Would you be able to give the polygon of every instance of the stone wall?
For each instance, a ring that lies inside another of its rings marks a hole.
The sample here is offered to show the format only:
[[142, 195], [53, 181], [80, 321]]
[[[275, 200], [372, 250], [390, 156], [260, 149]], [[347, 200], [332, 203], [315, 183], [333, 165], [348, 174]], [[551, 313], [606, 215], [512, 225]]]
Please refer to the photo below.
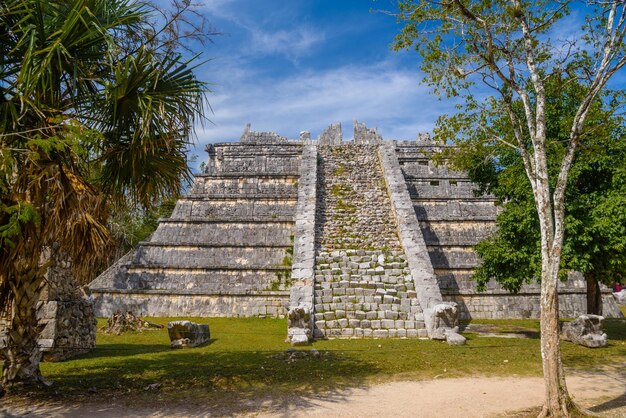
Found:
[[[38, 324], [41, 330], [38, 340], [45, 361], [59, 361], [88, 352], [95, 348], [96, 332], [96, 322], [93, 303], [84, 295], [74, 277], [70, 261], [65, 257], [56, 254], [54, 264], [47, 270], [45, 283], [43, 287], [37, 307]], [[4, 347], [7, 342], [6, 337], [6, 328], [9, 318], [0, 318], [0, 347]]]
[[239, 294], [229, 294], [221, 295], [216, 293], [202, 292], [198, 294], [178, 290], [174, 292], [160, 291], [108, 291], [111, 293], [115, 292], [115, 297], [100, 297], [96, 307], [98, 316], [109, 316], [118, 311], [132, 311], [140, 316], [156, 316], [179, 317], [183, 316], [214, 317], [266, 317], [283, 318], [287, 313], [289, 302], [289, 291], [248, 292]]
[[96, 340], [96, 322], [93, 304], [85, 295], [74, 278], [71, 263], [67, 258], [57, 255], [55, 264], [47, 270], [47, 283], [42, 292], [37, 310], [39, 322], [43, 329], [39, 337], [39, 343], [42, 348], [45, 360], [60, 361], [77, 355], [86, 353], [95, 348]]
[[[458, 303], [460, 317], [464, 319], [515, 319], [538, 318], [540, 314], [540, 296], [538, 292], [529, 293], [522, 292], [515, 294], [507, 293], [491, 294], [479, 293], [444, 295], [444, 300]], [[559, 295], [559, 317], [564, 318], [575, 318], [587, 311], [586, 293], [561, 291]], [[612, 294], [606, 293], [602, 295], [603, 305], [603, 317], [621, 317], [619, 310], [614, 309], [615, 302]]]

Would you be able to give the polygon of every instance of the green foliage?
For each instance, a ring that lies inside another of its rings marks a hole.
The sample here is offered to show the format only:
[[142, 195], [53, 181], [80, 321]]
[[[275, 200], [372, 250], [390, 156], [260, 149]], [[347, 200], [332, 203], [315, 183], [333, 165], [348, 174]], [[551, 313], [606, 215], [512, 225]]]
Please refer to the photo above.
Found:
[[[270, 282], [268, 290], [273, 291], [287, 290], [291, 288], [292, 285], [291, 270], [282, 270], [276, 272], [276, 279]], [[291, 260], [288, 261], [291, 263]]]
[[[346, 173], [347, 169], [344, 165], [340, 165], [335, 169], [333, 170], [332, 175], [335, 176], [339, 176], [345, 173]], [[333, 148], [332, 151], [333, 152], [339, 148]]]
[[[559, 174], [569, 174], [565, 196], [564, 237], [560, 277], [565, 277], [568, 270], [582, 271], [608, 283], [624, 275], [624, 216], [621, 212], [623, 189], [618, 179], [623, 176], [623, 120], [613, 113], [625, 97], [619, 92], [606, 92], [601, 89], [603, 83], [624, 65], [625, 48], [621, 41], [614, 44], [606, 69], [600, 70], [593, 63], [603, 60], [608, 13], [613, 4], [587, 4], [577, 9], [577, 15], [584, 16], [582, 42], [572, 45], [555, 38], [552, 32], [572, 10], [572, 3], [546, 1], [513, 3], [485, 1], [440, 3], [423, 0], [404, 0], [398, 4], [398, 19], [404, 25], [394, 44], [395, 49], [414, 49], [422, 56], [421, 67], [426, 81], [436, 94], [450, 98], [459, 97], [456, 114], [440, 116], [434, 135], [438, 141], [458, 146], [437, 157], [439, 162], [451, 158], [457, 168], [465, 170], [478, 185], [477, 194], [493, 193], [505, 208], [498, 220], [499, 233], [476, 247], [484, 262], [475, 275], [481, 288], [493, 276], [508, 289], [516, 290], [526, 281], [540, 278], [541, 260], [539, 209], [534, 201], [538, 194], [554, 199]], [[537, 182], [535, 191], [528, 180], [545, 169], [547, 181]], [[569, 150], [576, 150], [572, 170], [562, 164]], [[550, 206], [548, 215], [557, 223], [561, 215]], [[624, 24], [613, 24], [614, 33], [624, 33]], [[544, 232], [547, 241], [554, 230]], [[614, 12], [620, 17], [624, 11], [618, 8]], [[583, 113], [582, 125], [575, 123]]]
[[158, 204], [152, 206], [148, 208], [116, 208], [110, 220], [110, 229], [115, 240], [123, 253], [135, 247], [141, 242], [147, 240], [149, 237], [157, 228], [159, 219], [169, 217], [173, 211], [177, 200], [177, 195], [163, 200]]
[[341, 197], [349, 196], [354, 194], [353, 190], [351, 186], [347, 184], [334, 184], [331, 188], [331, 195], [335, 197], [338, 197], [343, 196]]
[[355, 213], [357, 210], [356, 206], [346, 202], [345, 200], [340, 198], [336, 203], [336, 207], [338, 210], [342, 210], [347, 213]]
[[6, 206], [0, 203], [0, 210], [5, 216], [6, 220], [4, 224], [0, 226], [0, 248], [5, 247], [14, 247], [14, 240], [22, 234], [22, 225], [30, 223], [39, 224], [40, 220], [39, 214], [32, 205], [27, 202], [18, 202], [17, 204], [10, 206]]
[[[626, 170], [626, 127], [622, 116], [614, 115], [610, 104], [612, 96], [607, 95], [605, 100], [597, 100], [589, 114], [585, 131], [586, 143], [578, 151], [572, 167], [565, 197], [566, 213], [566, 231], [561, 260], [561, 278], [565, 278], [568, 271], [579, 271], [608, 285], [623, 278], [626, 273], [626, 185], [623, 181]], [[477, 193], [491, 192], [499, 201], [503, 209], [497, 220], [498, 228], [496, 235], [480, 243], [476, 248], [483, 261], [474, 276], [480, 289], [493, 277], [508, 290], [517, 291], [523, 283], [540, 279], [541, 263], [539, 223], [532, 192], [520, 155], [506, 145], [477, 134], [473, 141], [459, 141], [459, 146], [440, 155], [440, 159], [447, 159], [454, 167], [468, 171], [470, 178], [478, 184]], [[547, 107], [548, 164], [550, 168], [552, 181], [556, 178], [571, 120], [571, 109], [581, 97], [581, 87], [571, 83], [566, 87], [555, 79], [546, 85], [551, 98]], [[511, 126], [504, 117], [493, 121], [505, 139], [513, 136]]]
[[[57, 242], [79, 263], [88, 263], [109, 244], [105, 226], [110, 209], [121, 208], [130, 212], [129, 218], [142, 218], [138, 204], [147, 208], [179, 193], [189, 174], [185, 152], [196, 122], [202, 114], [206, 85], [196, 79], [193, 71], [198, 59], [183, 59], [175, 33], [182, 29], [180, 21], [166, 21], [162, 31], [154, 21], [156, 9], [148, 4], [131, 0], [76, 0], [52, 3], [41, 0], [7, 0], [0, 5], [0, 47], [3, 59], [0, 68], [0, 227], [2, 231], [1, 249], [13, 242], [19, 227], [21, 240], [36, 240], [41, 246]], [[180, 16], [184, 16], [191, 5], [180, 3]], [[130, 234], [143, 237], [142, 226]], [[150, 224], [151, 213], [145, 213], [146, 222]]]
[[88, 277], [111, 252], [112, 242], [109, 227], [111, 210], [129, 210], [129, 234], [143, 240], [155, 215], [141, 211], [179, 193], [190, 176], [185, 153], [196, 123], [202, 116], [207, 86], [193, 75], [198, 58], [184, 59], [182, 53], [183, 39], [194, 39], [194, 30], [187, 31], [192, 2], [171, 1], [172, 14], [164, 13], [157, 4], [133, 0], [4, 0], [0, 7], [0, 312], [14, 302], [21, 305], [15, 310], [3, 358], [16, 368], [2, 376], [3, 384], [13, 384], [20, 379], [37, 381], [37, 369], [17, 372], [29, 356], [24, 356], [37, 334], [34, 304], [44, 279], [44, 249], [57, 247], [71, 259], [76, 279]]

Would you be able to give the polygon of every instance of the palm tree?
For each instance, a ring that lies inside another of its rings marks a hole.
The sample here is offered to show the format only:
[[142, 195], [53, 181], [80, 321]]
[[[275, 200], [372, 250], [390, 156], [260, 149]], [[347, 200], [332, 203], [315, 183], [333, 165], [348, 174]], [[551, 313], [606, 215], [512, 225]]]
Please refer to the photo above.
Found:
[[129, 200], [147, 206], [154, 200], [178, 191], [182, 180], [189, 177], [185, 151], [196, 120], [202, 116], [206, 85], [195, 78], [193, 71], [196, 59], [184, 59], [170, 39], [165, 41], [155, 29], [149, 7], [134, 0], [6, 0], [0, 3], [0, 306], [9, 320], [6, 347], [3, 351], [2, 385], [7, 389], [18, 383], [43, 382], [40, 372], [36, 307], [46, 270], [51, 261], [49, 249], [59, 247], [72, 258], [76, 272], [88, 270], [112, 243], [106, 225], [111, 202]]

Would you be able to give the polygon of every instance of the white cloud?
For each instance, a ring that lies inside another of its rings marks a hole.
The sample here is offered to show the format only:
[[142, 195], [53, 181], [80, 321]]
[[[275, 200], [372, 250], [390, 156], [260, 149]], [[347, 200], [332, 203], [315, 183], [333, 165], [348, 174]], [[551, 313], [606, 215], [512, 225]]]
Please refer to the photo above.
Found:
[[321, 43], [325, 40], [325, 33], [304, 27], [299, 27], [291, 30], [280, 30], [272, 32], [265, 31], [255, 28], [249, 28], [252, 35], [252, 39], [251, 52], [263, 54], [281, 54], [286, 56], [290, 59], [295, 60], [302, 55], [306, 53], [314, 46]]
[[[250, 38], [249, 42], [242, 44], [239, 53], [250, 56], [259, 55], [282, 55], [295, 62], [301, 56], [307, 53], [315, 46], [325, 41], [326, 37], [321, 29], [299, 24], [294, 26], [284, 23], [293, 21], [295, 18], [289, 9], [276, 10], [272, 13], [266, 15], [261, 19], [257, 16], [251, 15], [242, 11], [241, 5], [237, 5], [237, 0], [217, 0], [203, 5], [204, 10], [211, 16], [230, 22], [235, 28], [242, 29]], [[228, 30], [225, 30], [225, 35], [228, 36]]]
[[300, 131], [307, 130], [316, 138], [331, 122], [343, 122], [344, 138], [352, 138], [352, 120], [357, 119], [371, 127], [376, 126], [386, 139], [414, 139], [418, 132], [431, 131], [437, 117], [441, 114], [451, 110], [452, 103], [438, 101], [436, 97], [428, 94], [427, 88], [419, 84], [420, 74], [404, 70], [397, 70], [383, 63], [364, 67], [343, 67], [322, 72], [301, 72], [293, 76], [276, 80], [263, 79], [251, 73], [241, 74], [240, 78], [232, 79], [226, 84], [217, 87], [216, 93], [210, 100], [215, 113], [210, 117], [216, 125], [209, 125], [199, 132], [200, 144], [238, 139], [246, 122], [251, 122], [253, 131], [273, 131], [293, 139], [297, 138]]

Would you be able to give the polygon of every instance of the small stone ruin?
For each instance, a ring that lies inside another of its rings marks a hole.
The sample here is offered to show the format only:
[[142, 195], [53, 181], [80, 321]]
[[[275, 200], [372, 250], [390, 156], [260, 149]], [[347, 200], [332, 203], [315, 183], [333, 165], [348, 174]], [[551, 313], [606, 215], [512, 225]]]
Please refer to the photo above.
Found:
[[453, 303], [443, 303], [435, 305], [432, 314], [430, 338], [436, 340], [446, 340], [451, 345], [464, 345], [466, 341], [465, 337], [459, 334], [459, 326], [457, 304], [452, 302]]
[[607, 334], [603, 332], [603, 325], [604, 317], [596, 315], [588, 314], [586, 315], [581, 315], [576, 319], [570, 322], [566, 322], [562, 323], [561, 333], [561, 337], [563, 340], [572, 342], [579, 345], [591, 348], [605, 347], [608, 345]]
[[172, 349], [195, 347], [208, 342], [210, 338], [209, 324], [199, 324], [185, 320], [168, 322], [168, 334], [171, 342], [170, 345]]

